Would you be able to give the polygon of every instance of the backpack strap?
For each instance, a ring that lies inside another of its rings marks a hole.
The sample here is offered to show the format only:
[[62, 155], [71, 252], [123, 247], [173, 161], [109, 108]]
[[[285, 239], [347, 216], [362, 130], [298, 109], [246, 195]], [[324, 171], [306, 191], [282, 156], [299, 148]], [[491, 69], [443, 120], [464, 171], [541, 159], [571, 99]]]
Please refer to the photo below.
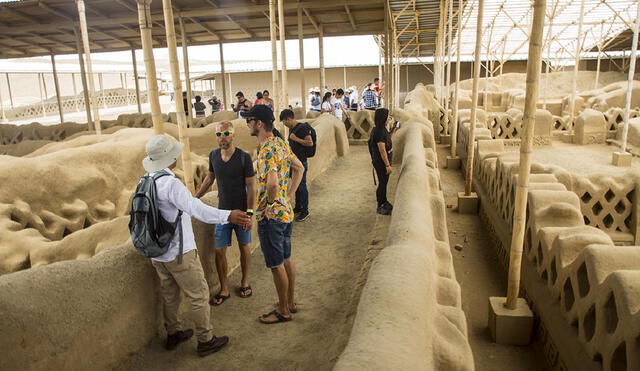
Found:
[[177, 217], [176, 222], [179, 223], [178, 225], [179, 241], [178, 264], [182, 264], [183, 260], [183, 249], [184, 243], [183, 239], [183, 235], [182, 218], [181, 220], [182, 215], [182, 211], [180, 210]]

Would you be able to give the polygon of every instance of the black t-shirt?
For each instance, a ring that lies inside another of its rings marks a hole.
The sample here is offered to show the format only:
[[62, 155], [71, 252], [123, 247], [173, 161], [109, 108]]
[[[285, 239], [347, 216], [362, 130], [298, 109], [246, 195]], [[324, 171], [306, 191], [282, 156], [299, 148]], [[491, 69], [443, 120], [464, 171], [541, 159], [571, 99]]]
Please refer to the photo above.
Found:
[[[291, 133], [295, 134], [298, 138], [303, 139], [307, 136], [311, 136], [311, 132], [312, 128], [309, 124], [305, 122], [306, 123], [299, 123], [291, 129]], [[293, 152], [300, 161], [303, 162], [307, 161], [307, 158], [305, 148], [303, 145], [290, 139], [289, 140], [289, 144]]]
[[374, 165], [380, 165], [384, 166], [384, 163], [380, 154], [377, 144], [381, 142], [385, 143], [389, 163], [391, 163], [392, 157], [392, 142], [390, 133], [385, 129], [381, 129], [374, 127], [370, 134], [370, 138], [368, 143], [372, 161]]
[[183, 105], [186, 117], [187, 116], [189, 115], [189, 104], [187, 98], [183, 98]]
[[254, 176], [254, 171], [251, 156], [239, 148], [237, 148], [227, 163], [223, 161], [220, 148], [212, 151], [209, 156], [209, 171], [214, 173], [217, 183], [219, 203], [218, 208], [226, 210], [231, 210], [238, 209], [246, 212], [247, 204], [247, 194], [245, 178]]

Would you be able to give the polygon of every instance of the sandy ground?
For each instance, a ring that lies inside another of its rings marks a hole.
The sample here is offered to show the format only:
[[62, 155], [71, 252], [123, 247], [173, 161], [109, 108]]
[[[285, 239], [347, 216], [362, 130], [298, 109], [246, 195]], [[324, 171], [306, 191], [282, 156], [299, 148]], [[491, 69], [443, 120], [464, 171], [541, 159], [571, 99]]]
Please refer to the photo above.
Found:
[[[500, 345], [493, 342], [487, 325], [488, 315], [488, 296], [505, 296], [507, 279], [488, 236], [485, 231], [477, 214], [471, 215], [459, 214], [455, 209], [457, 202], [457, 192], [464, 190], [464, 179], [460, 170], [449, 170], [444, 168], [445, 160], [450, 151], [450, 147], [438, 145], [441, 180], [447, 206], [447, 223], [456, 277], [462, 289], [462, 306], [467, 320], [469, 340], [473, 353], [477, 371], [488, 371], [513, 370], [534, 371], [545, 370], [543, 356], [535, 345], [530, 345], [525, 347]], [[462, 245], [462, 250], [455, 249], [455, 245]]]
[[[262, 253], [257, 248], [253, 256], [251, 279], [254, 296], [245, 300], [234, 295], [220, 307], [212, 307], [212, 319], [215, 335], [230, 335], [230, 344], [220, 352], [203, 358], [196, 357], [195, 348], [197, 342], [193, 339], [172, 352], [164, 351], [160, 338], [156, 339], [140, 354], [120, 369], [187, 370], [283, 370], [330, 370], [345, 346], [351, 329], [357, 303], [360, 277], [375, 220], [375, 189], [372, 182], [369, 155], [365, 146], [353, 146], [348, 156], [337, 159], [333, 166], [313, 183], [310, 192], [310, 217], [308, 221], [295, 224], [293, 235], [293, 258], [298, 268], [297, 290], [299, 309], [292, 322], [268, 326], [259, 324], [256, 317], [271, 310], [277, 299], [270, 272], [264, 265]], [[240, 273], [238, 269], [230, 278], [231, 287], [234, 291], [240, 282]]]

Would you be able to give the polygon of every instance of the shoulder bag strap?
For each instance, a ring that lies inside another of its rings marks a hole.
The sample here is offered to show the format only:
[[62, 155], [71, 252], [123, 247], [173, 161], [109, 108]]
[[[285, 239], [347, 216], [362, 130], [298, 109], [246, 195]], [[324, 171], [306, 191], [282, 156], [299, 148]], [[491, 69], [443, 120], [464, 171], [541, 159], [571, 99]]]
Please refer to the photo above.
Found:
[[179, 247], [178, 264], [182, 264], [183, 260], [183, 244], [184, 246], [183, 237], [182, 216], [182, 211], [179, 211], [177, 219], [178, 224], [179, 240]]

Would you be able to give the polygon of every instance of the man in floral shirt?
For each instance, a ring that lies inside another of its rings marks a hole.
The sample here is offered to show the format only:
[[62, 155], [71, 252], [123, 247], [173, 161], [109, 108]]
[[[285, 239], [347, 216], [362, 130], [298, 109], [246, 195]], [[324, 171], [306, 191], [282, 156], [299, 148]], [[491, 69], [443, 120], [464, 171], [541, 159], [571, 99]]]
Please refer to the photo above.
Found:
[[297, 309], [294, 299], [294, 289], [296, 270], [291, 258], [291, 240], [293, 220], [294, 216], [289, 196], [295, 193], [303, 176], [304, 168], [302, 164], [295, 156], [286, 142], [280, 138], [273, 135], [274, 123], [275, 119], [272, 111], [267, 105], [254, 105], [245, 117], [252, 136], [256, 136], [260, 144], [257, 169], [258, 201], [256, 212], [258, 223], [258, 233], [261, 247], [267, 267], [271, 269], [279, 300], [278, 307], [269, 313], [258, 317], [262, 323], [269, 324], [290, 321]]

